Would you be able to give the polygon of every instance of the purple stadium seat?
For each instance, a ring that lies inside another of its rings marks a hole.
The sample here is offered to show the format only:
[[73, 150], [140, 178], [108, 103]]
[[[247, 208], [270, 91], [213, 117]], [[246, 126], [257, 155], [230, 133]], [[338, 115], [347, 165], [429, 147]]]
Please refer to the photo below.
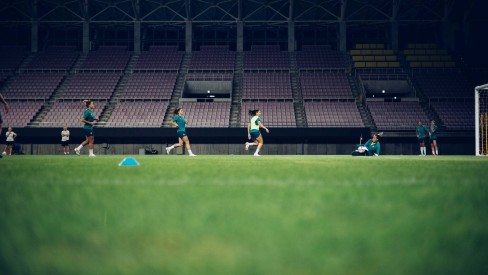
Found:
[[363, 121], [355, 103], [353, 102], [305, 102], [304, 105], [306, 113], [308, 126], [311, 127], [364, 127]]
[[257, 109], [261, 110], [263, 114], [262, 117], [263, 124], [268, 127], [296, 127], [296, 122], [293, 104], [292, 102], [242, 102], [241, 109], [241, 126], [246, 128], [251, 118], [248, 113], [250, 109], [251, 110]]
[[292, 99], [292, 93], [290, 81], [290, 77], [289, 73], [285, 72], [271, 72], [267, 73], [257, 72], [245, 72], [243, 79], [243, 90], [242, 99]]
[[354, 98], [345, 73], [346, 72], [340, 71], [337, 72], [302, 72], [300, 75], [300, 79], [302, 91], [302, 95], [304, 99], [318, 99], [322, 98], [337, 99]]
[[288, 52], [280, 51], [280, 47], [277, 45], [253, 45], [250, 51], [244, 53], [244, 69], [289, 69], [289, 56]]
[[24, 73], [14, 76], [11, 83], [3, 89], [2, 93], [6, 98], [17, 99], [48, 99], [58, 86], [63, 78], [63, 74], [57, 73], [33, 72], [35, 73]]
[[90, 52], [87, 57], [82, 66], [82, 69], [90, 69], [97, 70], [101, 69], [116, 70], [124, 70], [131, 56], [131, 52], [127, 52], [126, 47], [120, 46], [100, 46], [98, 50]]
[[149, 70], [154, 69], [159, 69], [178, 70], [182, 61], [183, 53], [178, 51], [178, 46], [151, 46], [149, 51], [145, 51], [141, 52], [136, 64], [135, 69], [145, 69]]
[[[81, 128], [83, 124], [81, 120], [83, 113], [86, 108], [81, 100], [75, 101], [61, 101], [55, 102], [50, 110], [43, 119], [39, 127], [57, 127], [59, 128], [64, 126]], [[100, 115], [105, 107], [106, 103], [105, 101], [94, 101], [95, 107], [94, 112], [97, 119]]]
[[431, 105], [439, 116], [447, 130], [474, 130], [474, 102], [431, 102]]
[[76, 48], [75, 46], [50, 46], [46, 51], [37, 53], [31, 62], [28, 64], [27, 69], [38, 69], [61, 70], [69, 70], [72, 66], [76, 60], [79, 54], [75, 52]]
[[61, 99], [109, 99], [113, 92], [120, 78], [120, 74], [116, 73], [76, 73], [66, 85]]
[[120, 96], [121, 99], [170, 99], [174, 88], [177, 76], [177, 73], [170, 72], [172, 73], [134, 73], [129, 75], [129, 78], [124, 90], [123, 91]]
[[168, 101], [122, 101], [118, 102], [109, 119], [106, 124], [106, 127], [160, 127], [164, 119], [165, 112], [168, 106]]
[[195, 69], [230, 70], [234, 70], [235, 56], [235, 52], [228, 51], [228, 46], [201, 46], [199, 51], [195, 51], [192, 53], [192, 57], [190, 66], [190, 70]]
[[33, 119], [44, 103], [43, 101], [8, 101], [9, 107], [9, 112], [6, 114], [3, 107], [0, 108], [0, 112], [2, 115], [4, 123], [3, 123], [2, 127], [26, 127], [31, 120]]
[[330, 46], [319, 46], [305, 45], [302, 47], [302, 51], [298, 51], [296, 54], [298, 68], [303, 69], [328, 68], [346, 68], [346, 60], [343, 54], [337, 51], [331, 50]]
[[415, 131], [415, 127], [418, 125], [418, 121], [423, 121], [427, 123], [429, 119], [422, 109], [418, 102], [394, 102], [372, 101], [368, 101], [368, 107], [379, 131], [380, 130], [408, 130]]
[[188, 127], [229, 127], [229, 121], [231, 105], [230, 102], [183, 102], [179, 105], [185, 112], [184, 116], [188, 123]]

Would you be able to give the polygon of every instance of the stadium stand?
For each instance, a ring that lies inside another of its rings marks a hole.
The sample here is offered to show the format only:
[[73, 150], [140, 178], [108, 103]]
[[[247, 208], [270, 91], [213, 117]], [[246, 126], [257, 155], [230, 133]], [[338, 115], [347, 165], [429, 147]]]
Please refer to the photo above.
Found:
[[450, 101], [438, 102], [431, 101], [430, 103], [433, 108], [442, 120], [443, 125], [445, 126], [447, 130], [474, 130], [474, 102], [470, 101], [464, 102], [454, 102]]
[[43, 105], [45, 101], [8, 101], [10, 108], [8, 113], [5, 113], [3, 106], [0, 110], [2, 117], [4, 121], [3, 127], [26, 127], [28, 124], [34, 117]]
[[55, 90], [58, 87], [64, 76], [62, 73], [33, 72], [19, 74], [13, 77], [11, 83], [5, 87], [1, 92], [6, 98], [13, 99], [40, 99], [44, 100], [48, 99]]
[[25, 69], [32, 70], [69, 70], [73, 65], [79, 55], [76, 51], [76, 46], [50, 46], [46, 51], [37, 53], [33, 59], [29, 63]]
[[189, 70], [233, 70], [235, 61], [235, 52], [228, 51], [228, 46], [202, 46], [200, 47], [200, 51], [195, 51], [192, 53], [192, 57]]
[[296, 127], [296, 123], [293, 104], [292, 102], [242, 102], [241, 111], [241, 126], [246, 128], [251, 118], [248, 113], [250, 109], [251, 110], [257, 109], [261, 110], [263, 114], [262, 119], [264, 125], [271, 127]]
[[66, 85], [63, 95], [60, 97], [63, 99], [102, 99], [106, 100], [110, 98], [120, 78], [120, 73], [98, 73], [84, 72], [80, 73], [74, 74], [70, 81]]
[[289, 56], [288, 52], [280, 51], [279, 45], [254, 45], [251, 47], [251, 51], [244, 52], [244, 70], [251, 69], [280, 69], [289, 70]]
[[328, 45], [304, 45], [301, 51], [296, 52], [297, 64], [299, 69], [311, 69], [334, 68], [343, 68], [347, 67], [345, 57], [341, 53], [337, 51], [333, 51]]
[[229, 127], [230, 106], [231, 102], [181, 102], [180, 107], [185, 110], [185, 118], [188, 122], [188, 127]]
[[439, 46], [435, 44], [423, 44], [408, 44], [406, 49], [403, 50], [403, 53], [408, 64], [412, 68], [449, 68], [456, 67], [456, 62], [454, 62], [452, 57], [449, 54], [447, 50], [437, 48]]
[[[78, 101], [59, 101], [55, 102], [50, 110], [46, 115], [41, 123], [40, 122], [40, 127], [57, 127], [57, 128], [66, 126], [69, 127], [82, 127], [81, 119], [83, 115], [84, 110], [86, 109], [82, 102]], [[97, 119], [102, 112], [105, 107], [107, 101], [94, 101], [95, 107], [94, 112]]]
[[127, 51], [125, 46], [100, 46], [97, 51], [93, 51], [88, 54], [82, 66], [82, 69], [97, 70], [124, 70], [128, 62], [132, 52]]
[[179, 70], [181, 62], [183, 57], [183, 53], [178, 51], [178, 46], [151, 46], [148, 51], [141, 52], [134, 69], [139, 70]]
[[[304, 46], [296, 54], [299, 81], [308, 127], [364, 127], [363, 121], [355, 103], [352, 89], [344, 68], [348, 65], [345, 56], [327, 46]], [[126, 80], [119, 90], [114, 110], [106, 123], [106, 127], [159, 127], [162, 122], [174, 89], [183, 57], [177, 46], [151, 46], [148, 51], [143, 51], [136, 60], [132, 71], [125, 76]], [[48, 100], [64, 79], [65, 74], [46, 71], [67, 71], [73, 66], [79, 54], [73, 46], [49, 46], [46, 50], [29, 56], [20, 74], [13, 73], [27, 56], [22, 47], [2, 47], [0, 69], [0, 81], [3, 85], [1, 92], [6, 98], [14, 100], [13, 108], [25, 108], [25, 112], [13, 112], [20, 117], [4, 116], [16, 127], [26, 127], [42, 106], [42, 100]], [[259, 45], [244, 53], [241, 104], [241, 125], [245, 127], [248, 122], [247, 112], [253, 105], [264, 110], [263, 122], [273, 127], [296, 127], [293, 103], [294, 96], [290, 76], [289, 53], [280, 50], [279, 45], [265, 46]], [[98, 50], [90, 52], [78, 71], [69, 75], [56, 97], [58, 101], [40, 123], [53, 125], [55, 118], [64, 118], [56, 127], [71, 121], [74, 126], [79, 126], [79, 111], [75, 114], [76, 119], [66, 120], [60, 107], [70, 107], [70, 101], [89, 98], [102, 101], [97, 105], [104, 106], [113, 94], [121, 78], [121, 72], [126, 66], [131, 55], [123, 46], [100, 46]], [[472, 130], [472, 109], [463, 99], [472, 98], [473, 86], [482, 82], [486, 75], [476, 77], [459, 69], [433, 68], [412, 68], [412, 78], [448, 130]], [[398, 62], [397, 57], [382, 44], [357, 44], [351, 53], [360, 81], [366, 92], [376, 94], [383, 90], [396, 94], [407, 95], [412, 89], [406, 73], [387, 62]], [[188, 73], [182, 78], [187, 81], [233, 81], [236, 53], [228, 50], [228, 46], [201, 46], [200, 51], [193, 51]], [[389, 102], [367, 101], [368, 106], [378, 130], [409, 130], [420, 120], [426, 120], [427, 116], [417, 102]], [[183, 102], [182, 106], [186, 109], [193, 122], [192, 127], [229, 127], [230, 102]], [[404, 53], [409, 56], [445, 56], [447, 52], [428, 44], [411, 44]], [[137, 122], [121, 114], [134, 107], [139, 111], [133, 113], [140, 118]], [[376, 62], [372, 65], [356, 66], [356, 62]], [[442, 98], [461, 99], [443, 102]], [[456, 116], [449, 113], [451, 104]], [[379, 62], [386, 62], [388, 66], [379, 66]], [[81, 109], [76, 101], [74, 108]]]
[[385, 49], [385, 44], [356, 44], [354, 49], [350, 51], [351, 57], [355, 68], [399, 68], [400, 66], [398, 59], [393, 50]]
[[466, 76], [466, 74], [458, 70], [450, 70], [442, 71], [421, 69], [417, 69], [412, 71], [414, 77], [425, 95], [430, 98], [466, 98], [464, 97], [473, 98], [473, 90], [476, 84]]
[[0, 70], [5, 70], [14, 71], [19, 67], [21, 63], [28, 54], [29, 53], [25, 51], [25, 47], [21, 46], [0, 46]]
[[105, 126], [108, 127], [160, 127], [163, 122], [165, 112], [168, 106], [168, 101], [122, 101], [117, 104]]
[[305, 102], [304, 104], [309, 128], [310, 127], [364, 127], [363, 121], [355, 103], [356, 102]]
[[374, 101], [368, 101], [368, 106], [375, 122], [378, 130], [397, 130], [399, 131], [416, 129], [415, 128], [419, 120], [427, 123], [429, 119], [422, 109], [418, 102], [414, 101], [396, 102]]
[[118, 98], [125, 99], [170, 99], [177, 78], [177, 74], [172, 72], [167, 73], [133, 73], [128, 76], [128, 81], [124, 89]]
[[344, 71], [326, 72], [312, 72], [309, 71], [305, 72], [300, 72], [300, 80], [302, 91], [302, 95], [304, 99], [317, 99], [326, 98], [330, 99], [349, 98], [353, 98], [352, 92], [350, 87], [348, 81], [347, 77]]
[[232, 81], [233, 77], [233, 73], [231, 72], [222, 72], [218, 73], [214, 72], [191, 72], [187, 74], [186, 79], [186, 80], [193, 81]]
[[245, 72], [243, 75], [243, 90], [242, 99], [292, 99], [292, 93], [290, 81], [290, 76], [288, 72]]
[[0, 85], [8, 79], [8, 76], [9, 78], [12, 74], [11, 72], [7, 71], [0, 71]]

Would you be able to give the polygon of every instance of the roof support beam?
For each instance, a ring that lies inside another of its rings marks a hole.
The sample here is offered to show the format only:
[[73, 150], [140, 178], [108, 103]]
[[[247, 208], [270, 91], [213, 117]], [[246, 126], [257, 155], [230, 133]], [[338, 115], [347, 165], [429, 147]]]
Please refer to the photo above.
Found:
[[140, 54], [141, 50], [141, 28], [140, 7], [140, 0], [132, 0], [133, 8], [135, 17], [134, 22], [134, 53], [136, 54]]
[[295, 50], [295, 32], [294, 13], [294, 0], [289, 0], [289, 7], [288, 26], [288, 51], [290, 52], [294, 52]]
[[339, 38], [338, 36], [339, 47], [338, 47], [340, 51], [345, 53], [347, 50], [347, 27], [345, 19], [346, 18], [346, 14], [347, 4], [348, 0], [341, 0], [341, 15], [339, 21], [338, 19], [339, 25], [339, 33], [338, 31]]
[[390, 28], [390, 39], [391, 47], [394, 51], [398, 51], [399, 49], [399, 31], [398, 14], [399, 8], [401, 4], [401, 0], [393, 0], [392, 5], [392, 12]]

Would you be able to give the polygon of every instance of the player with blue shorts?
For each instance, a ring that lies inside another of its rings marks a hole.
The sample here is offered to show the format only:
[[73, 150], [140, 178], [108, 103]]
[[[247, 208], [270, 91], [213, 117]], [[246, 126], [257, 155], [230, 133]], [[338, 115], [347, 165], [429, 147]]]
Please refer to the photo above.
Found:
[[174, 116], [175, 115], [172, 119], [171, 124], [179, 129], [177, 129], [178, 140], [179, 142], [169, 147], [166, 147], [166, 150], [167, 154], [170, 154], [171, 150], [175, 148], [176, 147], [180, 147], [185, 143], [189, 156], [195, 156], [197, 155], [193, 154], [191, 149], [190, 142], [186, 133], [186, 123], [187, 123], [184, 116], [184, 112], [182, 108], [176, 108], [174, 112]]
[[87, 109], [84, 112], [82, 117], [81, 122], [84, 123], [83, 130], [86, 139], [76, 148], [74, 149], [75, 153], [79, 156], [82, 148], [87, 144], [89, 144], [89, 157], [97, 157], [94, 153], [94, 134], [93, 127], [98, 121], [95, 117], [93, 111], [95, 106], [93, 101], [89, 100], [84, 100], [85, 105]]

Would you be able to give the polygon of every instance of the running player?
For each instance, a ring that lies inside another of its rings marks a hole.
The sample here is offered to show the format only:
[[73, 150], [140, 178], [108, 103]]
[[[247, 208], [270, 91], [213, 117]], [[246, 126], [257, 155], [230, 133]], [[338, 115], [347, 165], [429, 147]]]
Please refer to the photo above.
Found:
[[259, 152], [262, 147], [264, 142], [262, 136], [260, 132], [260, 128], [266, 129], [264, 130], [269, 134], [269, 130], [262, 124], [261, 119], [262, 112], [259, 110], [250, 110], [248, 115], [252, 116], [252, 117], [247, 129], [248, 131], [248, 139], [252, 141], [253, 142], [246, 142], [245, 145], [246, 152], [249, 148], [249, 146], [257, 146], [257, 148], [254, 154], [254, 156], [260, 156]]
[[430, 142], [431, 144], [432, 156], [438, 156], [438, 147], [437, 136], [438, 128], [436, 124], [435, 125], [435, 120], [432, 120], [430, 126], [428, 130], [429, 132]]
[[178, 139], [178, 143], [175, 144], [169, 147], [166, 147], [166, 150], [167, 154], [170, 154], [171, 150], [175, 148], [176, 147], [180, 147], [185, 143], [189, 156], [195, 156], [197, 155], [193, 154], [191, 149], [190, 142], [186, 133], [186, 122], [184, 116], [183, 117], [184, 112], [182, 108], [176, 108], [174, 112], [175, 117], [173, 117], [171, 122], [170, 122], [173, 126], [178, 127], [177, 131]]
[[96, 157], [96, 156], [93, 151], [94, 149], [94, 136], [93, 127], [97, 122], [97, 118], [96, 120], [93, 112], [95, 105], [94, 107], [94, 102], [90, 100], [84, 100], [85, 105], [87, 109], [84, 112], [83, 116], [81, 120], [84, 123], [83, 130], [85, 134], [86, 139], [76, 148], [74, 150], [77, 155], [80, 155], [81, 149], [87, 144], [89, 144], [89, 157]]
[[[9, 105], [8, 104], [1, 94], [0, 95], [0, 102], [3, 103], [4, 108], [5, 110], [5, 114], [7, 114], [9, 109]], [[1, 137], [2, 129], [2, 125], [3, 121], [2, 116], [0, 111], [0, 135]], [[2, 158], [2, 155], [0, 155], [0, 158]]]
[[416, 136], [417, 136], [420, 149], [420, 156], [425, 156], [426, 154], [425, 140], [426, 138], [426, 132], [428, 132], [427, 128], [422, 124], [422, 121], [419, 121], [416, 130]]

